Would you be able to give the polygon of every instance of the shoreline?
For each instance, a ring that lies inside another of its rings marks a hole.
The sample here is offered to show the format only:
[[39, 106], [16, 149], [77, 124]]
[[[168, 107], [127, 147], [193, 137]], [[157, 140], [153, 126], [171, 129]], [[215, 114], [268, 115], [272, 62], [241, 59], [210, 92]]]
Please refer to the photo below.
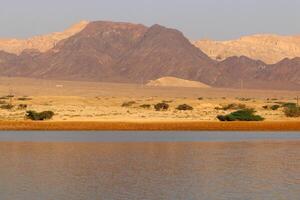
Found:
[[110, 121], [95, 122], [91, 121], [85, 122], [81, 121], [76, 122], [70, 121], [69, 122], [57, 121], [37, 122], [31, 121], [0, 121], [0, 130], [3, 131], [300, 131], [300, 121], [281, 121], [251, 122], [210, 122], [206, 121], [192, 122], [183, 121], [185, 122], [176, 121], [172, 122], [148, 122], [150, 121], [142, 122], [132, 122]]

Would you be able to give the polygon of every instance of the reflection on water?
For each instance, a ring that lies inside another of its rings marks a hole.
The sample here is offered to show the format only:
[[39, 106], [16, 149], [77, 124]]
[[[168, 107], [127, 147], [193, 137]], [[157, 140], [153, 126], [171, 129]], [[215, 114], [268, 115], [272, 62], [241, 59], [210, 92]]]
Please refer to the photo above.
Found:
[[232, 143], [228, 142], [178, 143], [16, 143], [0, 143], [0, 199], [20, 200], [27, 199], [33, 200], [48, 199], [71, 200], [126, 199], [218, 199], [222, 200], [243, 199], [300, 199], [300, 142], [278, 142], [238, 142]]

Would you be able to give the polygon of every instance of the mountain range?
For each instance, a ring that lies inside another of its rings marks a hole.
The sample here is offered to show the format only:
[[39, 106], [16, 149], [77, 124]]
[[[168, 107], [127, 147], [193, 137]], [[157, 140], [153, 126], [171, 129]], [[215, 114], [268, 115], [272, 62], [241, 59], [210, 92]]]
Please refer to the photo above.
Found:
[[[21, 43], [15, 48], [0, 40], [0, 76], [21, 77], [29, 77], [47, 79], [111, 82], [134, 83], [145, 83], [163, 77], [174, 77], [194, 81], [198, 81], [211, 86], [216, 87], [264, 89], [281, 89], [296, 90], [300, 89], [300, 59], [296, 56], [287, 56], [279, 62], [274, 63], [261, 61], [257, 58], [245, 55], [234, 55], [230, 57], [222, 57], [222, 59], [215, 59], [207, 55], [207, 50], [191, 43], [180, 31], [157, 25], [149, 27], [139, 24], [99, 21], [94, 22], [82, 22], [65, 32], [35, 37], [28, 40], [15, 40], [15, 44]], [[37, 42], [40, 45], [32, 45], [41, 39], [46, 42]]]
[[242, 37], [236, 40], [223, 41], [203, 40], [199, 40], [192, 43], [199, 48], [212, 58], [216, 60], [224, 60], [229, 57], [236, 56], [246, 56], [253, 59], [257, 60], [261, 60], [266, 63], [270, 64], [274, 64], [286, 58], [291, 58], [300, 57], [300, 36], [283, 36], [271, 34], [260, 34], [256, 35]]

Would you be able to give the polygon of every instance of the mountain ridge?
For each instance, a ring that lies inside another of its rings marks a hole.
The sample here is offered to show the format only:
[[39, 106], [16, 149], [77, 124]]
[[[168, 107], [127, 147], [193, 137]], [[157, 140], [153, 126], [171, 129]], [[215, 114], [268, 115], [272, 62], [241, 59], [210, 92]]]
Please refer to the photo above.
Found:
[[229, 57], [234, 56], [246, 56], [255, 60], [261, 60], [268, 64], [274, 64], [286, 58], [291, 58], [300, 57], [300, 35], [290, 36], [284, 36], [273, 34], [256, 34], [242, 37], [238, 39], [225, 41], [204, 40], [194, 41], [193, 44], [197, 47], [204, 51], [207, 55], [216, 60], [223, 60]]
[[200, 82], [214, 87], [218, 87], [260, 89], [300, 89], [300, 59], [296, 58], [290, 59], [285, 59], [275, 64], [270, 64], [244, 56], [235, 56], [229, 57], [222, 61], [213, 60], [200, 49], [196, 47], [178, 30], [157, 25], [149, 27], [139, 24], [135, 24], [123, 22], [117, 22], [98, 21], [94, 22], [90, 22], [80, 31], [65, 39], [58, 41], [54, 47], [44, 52], [36, 50], [30, 49], [23, 50], [20, 54], [12, 54], [0, 50], [0, 76], [15, 76], [48, 79], [83, 81], [114, 82], [133, 83], [144, 83], [164, 77], [178, 77], [176, 78]]

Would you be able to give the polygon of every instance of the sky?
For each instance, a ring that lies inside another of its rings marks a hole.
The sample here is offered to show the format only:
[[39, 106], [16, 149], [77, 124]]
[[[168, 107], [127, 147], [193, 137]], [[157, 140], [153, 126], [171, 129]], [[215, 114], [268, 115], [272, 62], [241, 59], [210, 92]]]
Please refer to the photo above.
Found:
[[141, 23], [148, 26], [155, 24], [159, 24], [180, 30], [190, 39], [194, 40], [199, 39], [208, 39], [225, 40], [237, 38], [244, 35], [249, 35], [259, 33], [271, 33], [285, 35], [300, 35], [300, 0], [1, 0], [0, 13], [0, 38], [27, 38], [31, 36], [43, 34], [58, 31], [62, 31], [73, 24], [83, 20], [95, 21], [98, 20], [119, 21], [137, 23]]

